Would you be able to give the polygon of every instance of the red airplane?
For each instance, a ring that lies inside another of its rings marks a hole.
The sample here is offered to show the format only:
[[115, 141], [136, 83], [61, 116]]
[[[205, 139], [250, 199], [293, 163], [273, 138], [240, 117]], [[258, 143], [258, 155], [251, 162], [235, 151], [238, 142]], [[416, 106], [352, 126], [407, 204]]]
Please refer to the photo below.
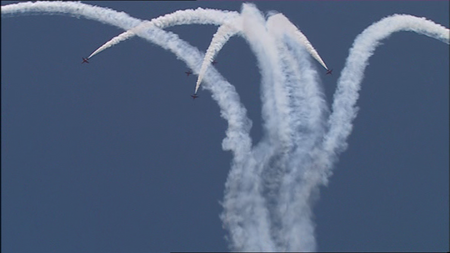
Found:
[[333, 69], [329, 70], [327, 70], [326, 75], [331, 74], [332, 76], [332, 73]]
[[192, 100], [194, 100], [199, 97], [196, 93], [190, 96], [194, 99]]
[[213, 60], [212, 63], [212, 65], [214, 65], [218, 63], [217, 61]]
[[83, 57], [82, 56], [83, 61], [82, 64], [85, 63], [89, 63], [88, 59]]
[[189, 70], [185, 72], [187, 76], [191, 75], [193, 73], [191, 72], [193, 71]]

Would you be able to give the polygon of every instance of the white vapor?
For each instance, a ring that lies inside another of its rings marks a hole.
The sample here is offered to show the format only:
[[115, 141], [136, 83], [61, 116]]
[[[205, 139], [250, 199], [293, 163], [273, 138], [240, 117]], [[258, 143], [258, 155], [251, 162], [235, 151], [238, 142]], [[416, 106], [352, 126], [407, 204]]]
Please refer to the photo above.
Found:
[[277, 23], [282, 24], [284, 30], [285, 30], [290, 33], [292, 37], [305, 47], [308, 52], [326, 69], [328, 69], [328, 68], [317, 52], [312, 45], [308, 40], [304, 34], [281, 13], [280, 13], [273, 15], [269, 17], [273, 20], [272, 21]]
[[[233, 156], [231, 167], [225, 186], [225, 195], [222, 204], [224, 210], [220, 217], [229, 234], [230, 248], [237, 251], [316, 251], [315, 225], [312, 219], [314, 202], [318, 199], [319, 186], [327, 184], [339, 154], [345, 150], [357, 112], [356, 101], [368, 60], [382, 40], [399, 31], [411, 31], [428, 36], [449, 44], [449, 29], [428, 20], [408, 15], [395, 15], [387, 17], [371, 25], [356, 37], [338, 81], [338, 87], [335, 94], [330, 115], [326, 104], [319, 77], [311, 56], [327, 69], [326, 65], [305, 36], [282, 14], [269, 15], [268, 19], [252, 4], [243, 3], [241, 13], [208, 9], [182, 10], [146, 21], [133, 18], [125, 13], [77, 2], [26, 2], [1, 6], [2, 17], [34, 14], [57, 14], [90, 19], [118, 27], [126, 31], [103, 45], [91, 54], [89, 58], [109, 47], [136, 35], [149, 41], [173, 53], [199, 75], [194, 93], [204, 81], [203, 87], [211, 92], [213, 99], [219, 104], [221, 116], [229, 123], [221, 148], [231, 151]], [[214, 68], [209, 68], [212, 60], [230, 38], [237, 34], [242, 36], [255, 54], [261, 77], [261, 91], [263, 130], [263, 138], [254, 146], [249, 134], [252, 123], [249, 119], [236, 91]], [[181, 24], [213, 24], [219, 26], [205, 55], [174, 34], [160, 29]]]
[[[213, 59], [222, 48], [227, 41], [232, 37], [242, 32], [242, 21], [239, 17], [222, 25], [214, 35], [206, 54], [196, 83], [195, 93], [197, 93], [199, 87], [202, 81], [203, 76], [207, 69], [211, 64]], [[284, 23], [287, 31], [291, 33], [290, 35], [296, 39], [300, 44], [304, 46], [311, 55], [326, 69], [328, 69], [326, 65], [317, 52], [308, 40], [305, 35], [282, 14], [277, 14], [271, 19], [277, 19], [276, 23]]]
[[359, 95], [358, 93], [363, 77], [365, 68], [368, 64], [368, 60], [378, 45], [380, 41], [399, 31], [410, 31], [425, 35], [442, 41], [443, 42], [449, 44], [449, 29], [426, 19], [408, 15], [400, 15], [396, 14], [385, 18], [373, 24], [364, 30], [355, 40], [351, 49], [344, 68], [338, 80], [337, 90], [335, 93], [332, 107], [333, 111], [328, 120], [329, 131], [324, 137], [323, 149], [327, 154], [331, 160], [326, 161], [327, 166], [331, 166], [335, 155], [345, 150], [347, 146], [346, 140], [352, 129], [352, 122], [356, 115], [358, 109], [355, 105]]
[[[292, 131], [292, 148], [289, 152], [281, 154], [276, 164], [278, 168], [269, 168], [266, 173], [265, 180], [270, 186], [273, 192], [271, 201], [276, 204], [272, 212], [279, 227], [273, 234], [277, 242], [279, 251], [291, 251], [301, 249], [305, 251], [314, 251], [316, 247], [314, 235], [314, 225], [311, 219], [312, 212], [309, 200], [310, 190], [303, 181], [312, 168], [310, 155], [319, 143], [324, 132], [324, 114], [328, 111], [324, 97], [320, 87], [317, 71], [313, 70], [309, 57], [311, 53], [304, 43], [299, 41], [292, 29], [292, 24], [285, 18], [279, 18], [282, 14], [270, 15], [267, 21], [267, 27], [270, 33], [277, 39], [278, 53], [282, 60], [281, 62], [286, 78], [285, 86], [288, 92], [292, 114], [290, 123]], [[277, 170], [283, 172], [278, 174]], [[277, 178], [276, 174], [281, 175]]]
[[[226, 137], [223, 141], [222, 145], [223, 149], [232, 151], [233, 155], [232, 169], [226, 184], [240, 179], [239, 173], [245, 170], [247, 164], [251, 163], [251, 140], [249, 136], [249, 132], [251, 127], [251, 121], [247, 118], [245, 110], [239, 100], [239, 96], [236, 92], [235, 88], [223, 79], [215, 70], [210, 70], [205, 77], [207, 83], [204, 87], [211, 91], [213, 99], [215, 99], [221, 109], [221, 115], [228, 123], [228, 128], [226, 132]], [[2, 17], [6, 17], [20, 15], [29, 15], [34, 13], [43, 14], [56, 14], [87, 18], [107, 24], [113, 25], [126, 30], [136, 27], [142, 21], [131, 17], [124, 13], [120, 13], [107, 8], [102, 8], [81, 3], [67, 2], [27, 2], [3, 6], [1, 7]], [[157, 28], [153, 28], [148, 30], [139, 30], [135, 34], [174, 53], [189, 66], [193, 69], [199, 69], [201, 62], [204, 57], [199, 51], [178, 38], [175, 34], [163, 31]], [[235, 208], [242, 208], [241, 203], [235, 200]], [[229, 220], [240, 219], [240, 217], [228, 216]], [[248, 233], [242, 230], [237, 233]], [[241, 169], [233, 169], [238, 166]], [[233, 205], [231, 198], [229, 203]]]
[[195, 89], [195, 94], [196, 94], [204, 76], [208, 67], [210, 66], [214, 58], [224, 45], [229, 39], [229, 38], [242, 31], [242, 19], [239, 17], [235, 18], [235, 19], [220, 26], [217, 31], [213, 36], [213, 38], [206, 52], [205, 57], [202, 63], [196, 84]]
[[175, 12], [156, 18], [149, 21], [145, 21], [133, 28], [124, 32], [108, 41], [93, 52], [88, 58], [90, 58], [104, 50], [117, 44], [123, 41], [135, 36], [137, 32], [146, 30], [150, 28], [155, 27], [162, 29], [167, 28], [172, 26], [190, 24], [212, 24], [219, 25], [230, 19], [236, 18], [239, 14], [236, 12], [224, 11], [209, 9], [198, 8], [194, 10], [190, 9], [186, 10], [179, 10]]

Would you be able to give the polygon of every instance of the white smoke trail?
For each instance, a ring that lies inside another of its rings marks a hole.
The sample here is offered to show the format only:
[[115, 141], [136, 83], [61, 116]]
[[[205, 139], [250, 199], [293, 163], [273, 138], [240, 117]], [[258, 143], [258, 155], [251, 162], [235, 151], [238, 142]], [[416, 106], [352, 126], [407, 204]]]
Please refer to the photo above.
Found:
[[277, 41], [278, 52], [283, 66], [286, 80], [285, 85], [289, 98], [289, 103], [292, 110], [293, 121], [294, 135], [299, 134], [299, 128], [305, 128], [304, 124], [308, 125], [308, 128], [315, 128], [321, 124], [323, 111], [327, 111], [324, 95], [320, 89], [319, 79], [316, 72], [311, 69], [312, 67], [304, 54], [299, 52], [303, 46], [311, 56], [312, 55], [308, 48], [306, 48], [305, 43], [298, 40], [297, 35], [291, 31], [292, 25], [286, 17], [282, 14], [276, 14], [269, 17], [266, 24], [269, 32]]
[[76, 2], [21, 2], [23, 3], [12, 4], [1, 7], [2, 17], [7, 17], [15, 15], [48, 14], [46, 15], [66, 15], [78, 18], [81, 17], [101, 22], [101, 23], [108, 24], [128, 30], [138, 25], [142, 21], [138, 19], [132, 18], [127, 14], [123, 12], [117, 12], [111, 9], [102, 7], [93, 6]]
[[213, 38], [206, 52], [205, 57], [202, 63], [196, 84], [195, 90], [195, 94], [196, 94], [204, 76], [207, 69], [211, 64], [214, 58], [228, 40], [233, 36], [238, 33], [242, 31], [242, 20], [239, 16], [232, 21], [225, 23], [219, 27], [217, 31], [213, 36]]
[[275, 40], [269, 35], [265, 25], [265, 21], [264, 17], [256, 7], [252, 4], [243, 4], [242, 10], [243, 30], [245, 37], [256, 56], [261, 75], [262, 98], [262, 116], [265, 123], [265, 129], [268, 134], [269, 141], [274, 145], [283, 144], [282, 148], [286, 148], [291, 142], [291, 134], [288, 122], [289, 122], [290, 109], [288, 103], [287, 94], [284, 87], [285, 77], [280, 67], [280, 61]]
[[[288, 152], [295, 139], [291, 130], [291, 118], [294, 113], [289, 112], [288, 99], [284, 85], [287, 73], [280, 68], [284, 54], [280, 52], [275, 41], [267, 33], [263, 16], [253, 5], [244, 4], [242, 10], [243, 34], [257, 56], [262, 75], [263, 117], [266, 122], [266, 132], [270, 135], [266, 138], [256, 147], [254, 153], [259, 164], [255, 169], [251, 165], [245, 169], [250, 172], [242, 181], [249, 185], [249, 191], [236, 192], [237, 184], [227, 188], [226, 201], [229, 196], [236, 200], [238, 194], [248, 198], [247, 205], [253, 206], [253, 212], [257, 212], [257, 215], [248, 213], [248, 210], [240, 210], [235, 207], [228, 209], [225, 201], [225, 216], [237, 211], [251, 223], [256, 219], [265, 225], [255, 230], [267, 238], [267, 223], [273, 227], [269, 234], [278, 241], [273, 243], [278, 250], [288, 248], [289, 244], [278, 238], [288, 238], [285, 232], [277, 238], [277, 231], [272, 231], [276, 222], [266, 221], [269, 214], [271, 219], [277, 219], [277, 213], [268, 214], [263, 205], [268, 204], [258, 200], [261, 193], [260, 179], [262, 170], [267, 170], [269, 174], [283, 173], [287, 162], [280, 162], [279, 159], [290, 158], [282, 153]], [[300, 240], [304, 249], [310, 250], [315, 246], [313, 234], [307, 229], [301, 233], [311, 235]], [[247, 238], [240, 241], [236, 248], [238, 250], [257, 250], [261, 248], [255, 248], [253, 242]], [[241, 228], [236, 225], [229, 228], [232, 236], [243, 236], [236, 232], [232, 228]], [[300, 222], [310, 222], [309, 215]], [[320, 121], [320, 117], [316, 115], [316, 121]], [[247, 227], [246, 231], [254, 231]], [[244, 228], [246, 223], [241, 220]], [[291, 247], [299, 246], [298, 243]], [[278, 164], [272, 164], [273, 160]], [[254, 175], [258, 176], [254, 181]], [[225, 34], [230, 34], [225, 30]], [[265, 249], [273, 249], [265, 247]]]
[[[101, 46], [89, 55], [88, 58], [89, 59], [91, 58], [102, 51], [117, 44], [134, 36], [135, 36], [134, 27], [134, 29], [127, 31], [115, 37]], [[148, 21], [145, 21], [138, 25], [138, 27], [142, 25], [144, 23], [148, 24]]]
[[311, 55], [314, 58], [326, 69], [328, 69], [328, 68], [318, 53], [311, 44], [303, 33], [282, 14], [276, 14], [271, 16], [272, 22], [275, 22], [280, 24], [284, 24], [283, 27], [286, 31], [290, 33], [294, 40], [297, 40], [300, 44], [304, 45], [306, 49]]
[[[331, 172], [331, 167], [337, 159], [337, 154], [345, 150], [346, 140], [352, 130], [352, 121], [356, 116], [357, 109], [355, 106], [364, 70], [379, 41], [398, 31], [413, 31], [449, 43], [449, 29], [427, 20], [407, 15], [396, 15], [383, 19], [364, 30], [355, 40], [338, 84], [333, 103], [333, 113], [328, 120], [329, 131], [325, 135], [323, 118], [326, 108], [322, 95], [319, 89], [317, 74], [303, 49], [298, 47], [299, 40], [288, 31], [285, 21], [270, 23], [270, 17], [265, 27], [263, 17], [253, 5], [244, 4], [242, 10], [242, 32], [257, 56], [262, 78], [262, 104], [267, 136], [253, 150], [249, 132], [252, 123], [246, 116], [246, 111], [239, 102], [239, 97], [234, 88], [220, 76], [214, 68], [208, 68], [205, 74], [206, 88], [212, 92], [212, 97], [220, 104], [221, 116], [229, 122], [227, 132], [222, 144], [224, 150], [231, 150], [233, 154], [232, 168], [226, 183], [226, 191], [223, 205], [225, 210], [221, 217], [231, 236], [232, 247], [237, 250], [258, 250], [262, 251], [285, 250], [306, 251], [315, 250], [314, 225], [312, 221], [312, 205], [321, 184], [326, 184]], [[80, 3], [60, 2], [39, 2], [35, 3], [23, 3], [1, 6], [2, 17], [17, 14], [61, 14], [92, 19], [128, 30], [142, 23], [142, 21], [106, 8], [92, 6]], [[165, 32], [155, 26], [148, 29], [136, 29], [136, 34], [174, 53], [195, 71], [199, 70], [204, 56], [196, 49], [178, 38], [175, 34]], [[272, 197], [262, 194], [262, 172], [267, 170], [279, 172], [281, 177], [278, 187], [279, 198], [274, 209], [266, 209], [267, 201]], [[274, 224], [270, 210], [274, 210], [280, 223]], [[274, 32], [273, 25], [281, 29]], [[223, 24], [224, 20], [218, 21], [218, 25]], [[280, 41], [284, 44], [276, 46]]]
[[149, 21], [145, 21], [141, 23], [132, 29], [128, 30], [113, 38], [101, 46], [92, 53], [88, 58], [90, 58], [106, 49], [135, 36], [138, 31], [143, 31], [150, 28], [155, 27], [162, 29], [177, 25], [196, 24], [211, 24], [220, 25], [228, 20], [236, 18], [239, 14], [237, 12], [225, 11], [210, 9], [198, 8], [194, 10], [190, 9], [186, 10], [179, 10], [175, 12], [159, 17], [153, 19]]
[[[247, 118], [245, 109], [239, 101], [239, 97], [234, 88], [219, 75], [215, 70], [211, 70], [204, 76], [210, 85], [206, 85], [205, 88], [211, 90], [213, 99], [215, 99], [221, 109], [221, 116], [228, 121], [228, 128], [226, 133], [226, 137], [223, 141], [222, 146], [224, 150], [229, 150], [233, 152], [233, 160], [232, 167], [226, 184], [228, 185], [232, 182], [239, 181], [247, 166], [245, 165], [253, 166], [254, 160], [252, 160], [251, 145], [251, 140], [249, 136], [249, 132], [251, 127], [251, 121]], [[131, 17], [124, 13], [119, 13], [110, 9], [87, 5], [87, 4], [68, 2], [40, 2], [32, 3], [28, 2], [1, 6], [2, 17], [17, 15], [27, 15], [35, 13], [40, 14], [59, 14], [85, 18], [116, 26], [123, 29], [128, 30], [143, 21]], [[138, 31], [136, 34], [164, 48], [173, 52], [189, 66], [193, 69], [198, 69], [204, 56], [197, 50], [180, 39], [174, 34], [165, 32], [159, 29], [150, 29], [146, 31]], [[233, 199], [229, 198], [227, 203], [230, 208], [245, 208], [246, 199]], [[238, 225], [242, 218], [237, 211], [237, 216], [230, 215], [225, 218], [223, 222], [234, 221]], [[252, 245], [257, 245], [261, 243], [257, 234], [252, 234]], [[238, 234], [244, 235], [248, 233], [238, 226], [234, 231]], [[233, 245], [239, 245], [239, 236], [235, 236], [232, 242]], [[270, 247], [262, 246], [266, 249]], [[244, 183], [243, 187], [247, 187]]]
[[[261, 192], [260, 180], [262, 168], [272, 169], [269, 164], [276, 148], [281, 146], [283, 150], [288, 150], [287, 145], [292, 144], [291, 133], [282, 134], [289, 130], [290, 115], [287, 96], [283, 87], [285, 73], [280, 69], [280, 60], [275, 41], [267, 33], [263, 16], [253, 5], [244, 4], [242, 8], [242, 22], [242, 34], [257, 56], [263, 81], [263, 117], [266, 122], [266, 130], [269, 134], [269, 138], [262, 141], [255, 150], [255, 155], [259, 164], [247, 164], [246, 171], [242, 176], [240, 184], [235, 180], [230, 180], [228, 185], [224, 203], [225, 212], [222, 216], [225, 224], [228, 228], [234, 241], [238, 242], [235, 246], [235, 250], [272, 250], [275, 246], [270, 237], [272, 232], [268, 227], [270, 223], [267, 219], [267, 213], [264, 201], [260, 198]], [[229, 199], [233, 200], [246, 198], [246, 200], [239, 201], [246, 209], [233, 206], [229, 208]], [[223, 34], [219, 32], [215, 34], [222, 38], [236, 31], [235, 27], [228, 29], [224, 25]], [[252, 241], [252, 237], [255, 233], [259, 234], [258, 238], [259, 243]], [[231, 221], [227, 220], [229, 216], [242, 218]], [[254, 226], [255, 221], [263, 226]], [[262, 242], [270, 242], [270, 245], [263, 245]], [[243, 225], [235, 224], [239, 221]], [[209, 60], [206, 56], [205, 63]], [[248, 231], [244, 235], [242, 231]], [[210, 43], [214, 46], [218, 44]]]
[[[346, 148], [346, 139], [350, 133], [352, 127], [351, 122], [356, 115], [357, 110], [354, 106], [358, 97], [358, 93], [364, 70], [379, 41], [398, 31], [412, 31], [438, 39], [449, 44], [449, 30], [428, 20], [407, 15], [394, 15], [378, 22], [369, 27], [357, 37], [351, 50], [345, 67], [338, 82], [338, 89], [335, 94], [333, 106], [333, 113], [328, 120], [329, 130], [324, 137], [324, 141], [319, 148], [312, 147], [310, 154], [310, 161], [306, 160], [300, 163], [308, 167], [302, 178], [291, 185], [287, 184], [285, 189], [281, 188], [280, 192], [291, 191], [290, 198], [284, 201], [291, 204], [284, 213], [284, 220], [281, 233], [288, 244], [287, 250], [297, 250], [299, 246], [305, 249], [307, 241], [299, 241], [300, 237], [294, 236], [299, 234], [307, 236], [312, 235], [313, 231], [311, 220], [311, 207], [321, 184], [327, 184], [331, 171], [331, 167], [337, 158], [337, 154]], [[310, 229], [310, 234], [304, 234], [300, 228]], [[283, 209], [283, 205], [279, 205], [280, 213]], [[309, 242], [315, 242], [314, 238]]]
[[[242, 21], [238, 19], [233, 22], [225, 24], [221, 28], [220, 26], [218, 30], [214, 36], [207, 50], [206, 57], [203, 63], [202, 62], [202, 67], [197, 80], [195, 92], [196, 93], [202, 81], [203, 74], [211, 64], [212, 60], [218, 53], [222, 48], [227, 41], [232, 37], [240, 33], [242, 28], [241, 22]], [[311, 44], [303, 33], [285, 17], [281, 13], [281, 17], [279, 16], [273, 17], [279, 20], [276, 22], [282, 22], [286, 23], [286, 28], [297, 41], [301, 43], [316, 60], [326, 69], [328, 69], [324, 62], [320, 56]]]
[[[368, 64], [368, 60], [378, 45], [380, 41], [388, 37], [393, 33], [401, 31], [411, 31], [431, 37], [440, 40], [445, 43], [449, 44], [449, 29], [426, 19], [408, 15], [392, 15], [381, 20], [373, 24], [364, 30], [355, 40], [346, 61], [346, 64], [338, 81], [338, 86], [334, 96], [333, 111], [328, 121], [330, 130], [324, 137], [323, 149], [329, 156], [333, 157], [337, 154], [345, 150], [347, 145], [346, 140], [352, 129], [351, 123], [356, 116], [357, 110], [356, 103], [365, 68]], [[335, 158], [331, 158], [325, 163], [329, 166]]]
[[279, 251], [289, 251], [301, 249], [303, 251], [314, 251], [316, 247], [314, 235], [314, 225], [311, 219], [311, 213], [308, 188], [302, 187], [306, 184], [302, 182], [304, 174], [311, 168], [311, 152], [318, 144], [324, 130], [323, 120], [324, 114], [327, 110], [324, 95], [319, 88], [318, 76], [317, 72], [313, 70], [303, 43], [296, 38], [287, 19], [276, 18], [283, 14], [276, 14], [269, 17], [267, 21], [267, 27], [270, 33], [276, 38], [282, 63], [286, 77], [285, 85], [289, 94], [292, 116], [293, 141], [294, 145], [292, 151], [281, 155], [276, 164], [283, 173], [277, 177], [277, 172], [269, 172], [265, 180], [274, 186], [276, 194], [273, 194], [272, 203], [276, 203], [275, 210], [272, 210], [273, 216], [279, 224], [272, 234], [276, 239]]
[[[260, 175], [257, 170], [262, 166], [255, 162], [247, 163], [245, 168], [240, 168], [239, 174], [242, 177], [238, 180], [229, 180], [226, 185], [225, 195], [223, 204], [224, 210], [221, 216], [225, 227], [229, 230], [231, 238], [234, 242], [233, 249], [237, 251], [275, 251], [276, 247], [270, 235], [270, 223], [264, 199], [261, 194], [261, 185]], [[269, 139], [273, 139], [275, 145], [277, 137], [277, 117], [274, 98], [268, 94], [273, 95], [272, 88], [270, 84], [273, 79], [271, 75], [272, 71], [272, 62], [267, 60], [264, 53], [264, 48], [257, 42], [261, 40], [261, 36], [267, 39], [267, 33], [264, 26], [265, 22], [258, 10], [254, 7], [248, 4], [243, 4], [241, 13], [242, 21], [242, 32], [253, 50], [257, 56], [263, 82], [262, 97], [263, 117], [266, 122], [265, 132], [269, 132]], [[269, 146], [264, 151], [264, 155], [270, 157], [273, 147]], [[257, 161], [261, 164], [261, 159]]]
[[[311, 151], [311, 165], [300, 184], [303, 189], [298, 192], [307, 194], [300, 198], [305, 200], [310, 207], [314, 199], [309, 199], [318, 193], [318, 187], [322, 184], [326, 185], [331, 174], [331, 169], [333, 164], [337, 159], [337, 154], [345, 150], [347, 145], [346, 140], [352, 129], [352, 121], [356, 116], [357, 109], [355, 105], [363, 76], [364, 70], [368, 63], [368, 60], [381, 40], [398, 31], [412, 31], [438, 39], [448, 44], [449, 42], [449, 30], [442, 26], [434, 23], [423, 18], [419, 18], [408, 15], [394, 15], [383, 19], [367, 28], [356, 38], [347, 60], [346, 64], [341, 76], [338, 81], [338, 89], [335, 94], [333, 105], [333, 112], [328, 121], [329, 131], [325, 134], [323, 143], [319, 149], [315, 148]], [[283, 230], [287, 230], [283, 235], [291, 235], [296, 234], [300, 226], [288, 226], [297, 222], [290, 220], [283, 224]], [[292, 218], [299, 217], [298, 212], [290, 214], [286, 212], [286, 217]], [[286, 238], [290, 244], [295, 246], [295, 238]], [[293, 205], [298, 205], [302, 201], [292, 199]], [[304, 211], [310, 215], [310, 209]], [[297, 249], [288, 247], [288, 250]], [[305, 222], [305, 226], [309, 223]]]
[[[19, 15], [42, 14], [52, 15], [56, 14], [87, 18], [118, 27], [128, 31], [143, 21], [132, 17], [127, 14], [106, 8], [94, 6], [77, 2], [24, 2], [20, 3], [7, 5], [1, 8], [2, 17], [6, 17]], [[213, 80], [207, 82], [212, 84], [204, 87], [212, 90], [213, 96], [218, 102], [221, 109], [221, 116], [225, 118], [229, 124], [229, 130], [234, 129], [226, 135], [231, 137], [225, 139], [223, 145], [226, 150], [236, 150], [240, 147], [247, 147], [239, 151], [250, 150], [251, 145], [251, 141], [248, 136], [248, 132], [251, 126], [251, 122], [246, 116], [246, 111], [239, 102], [239, 97], [234, 88], [228, 83], [215, 71], [206, 77]], [[153, 28], [146, 31], [138, 31], [137, 35], [172, 52], [194, 69], [198, 69], [203, 56], [199, 51], [180, 39], [174, 34], [169, 32], [165, 32], [157, 28]], [[236, 138], [241, 140], [234, 144]], [[233, 138], [233, 142], [229, 141]]]

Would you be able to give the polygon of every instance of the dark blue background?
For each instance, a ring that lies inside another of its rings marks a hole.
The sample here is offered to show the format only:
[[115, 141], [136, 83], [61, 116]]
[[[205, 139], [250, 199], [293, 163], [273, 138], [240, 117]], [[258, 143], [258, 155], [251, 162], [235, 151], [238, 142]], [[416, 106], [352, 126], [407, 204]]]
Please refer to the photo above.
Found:
[[[225, 231], [219, 218], [225, 183], [230, 166], [231, 154], [220, 149], [227, 125], [220, 115], [219, 109], [207, 91], [200, 91], [200, 98], [193, 102], [189, 96], [194, 88], [196, 76], [185, 77], [186, 66], [173, 55], [139, 38], [133, 38], [95, 56], [89, 64], [80, 64], [82, 56], [86, 57], [99, 46], [122, 31], [117, 28], [88, 20], [61, 16], [35, 16], [2, 18], [1, 84], [2, 98], [2, 252], [158, 252], [181, 251], [227, 251]], [[407, 31], [389, 37], [375, 52], [366, 71], [358, 104], [360, 110], [349, 139], [349, 148], [340, 157], [328, 187], [321, 187], [321, 198], [314, 208], [318, 249], [322, 251], [449, 251], [449, 45]], [[371, 1], [339, 2], [267, 1], [255, 3], [261, 11], [275, 10], [282, 13], [302, 30], [335, 74], [322, 77], [329, 105], [336, 87], [336, 82], [355, 37], [368, 26], [386, 16], [401, 13], [423, 16], [449, 28], [448, 1], [379, 2]], [[259, 79], [255, 58], [246, 42], [241, 37], [233, 37], [217, 57], [217, 68], [237, 89], [253, 123], [252, 134], [255, 143], [261, 138]], [[149, 19], [181, 9], [201, 7], [240, 11], [242, 2], [89, 2], [93, 4], [127, 12], [133, 17]], [[190, 25], [168, 28], [205, 52], [217, 27]], [[325, 71], [317, 64], [318, 71]]]

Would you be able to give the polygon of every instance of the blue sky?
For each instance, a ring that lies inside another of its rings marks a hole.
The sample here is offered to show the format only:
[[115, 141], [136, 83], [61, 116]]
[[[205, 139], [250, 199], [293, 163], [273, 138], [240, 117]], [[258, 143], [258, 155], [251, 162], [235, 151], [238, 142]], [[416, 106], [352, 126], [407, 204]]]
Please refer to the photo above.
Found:
[[[219, 108], [204, 89], [199, 92], [200, 98], [193, 102], [189, 96], [193, 91], [196, 76], [185, 77], [186, 66], [170, 53], [139, 38], [134, 38], [97, 55], [86, 65], [80, 60], [122, 30], [92, 21], [63, 16], [34, 15], [2, 19], [2, 252], [159, 252], [182, 251], [227, 251], [226, 233], [219, 218], [225, 183], [230, 168], [231, 154], [220, 147], [228, 124], [220, 117]], [[357, 103], [360, 109], [346, 151], [342, 153], [327, 187], [321, 187], [320, 198], [314, 208], [318, 251], [448, 251], [449, 225], [449, 89], [449, 46], [443, 43], [414, 33], [402, 32], [387, 38], [370, 59]], [[336, 87], [336, 82], [354, 38], [368, 26], [386, 16], [398, 13], [422, 16], [449, 28], [448, 1], [377, 2], [373, 1], [330, 2], [294, 1], [262, 1], [255, 4], [261, 11], [275, 10], [282, 13], [301, 29], [333, 72], [333, 76], [323, 76], [322, 80], [329, 106]], [[255, 57], [244, 39], [236, 37], [230, 40], [217, 57], [217, 69], [236, 88], [253, 124], [251, 132], [254, 144], [261, 138], [261, 105], [259, 91], [260, 76]], [[126, 12], [136, 18], [149, 19], [181, 9], [202, 7], [239, 11], [242, 2], [88, 2], [92, 4]], [[201, 50], [206, 50], [217, 27], [192, 25], [168, 28]]]

